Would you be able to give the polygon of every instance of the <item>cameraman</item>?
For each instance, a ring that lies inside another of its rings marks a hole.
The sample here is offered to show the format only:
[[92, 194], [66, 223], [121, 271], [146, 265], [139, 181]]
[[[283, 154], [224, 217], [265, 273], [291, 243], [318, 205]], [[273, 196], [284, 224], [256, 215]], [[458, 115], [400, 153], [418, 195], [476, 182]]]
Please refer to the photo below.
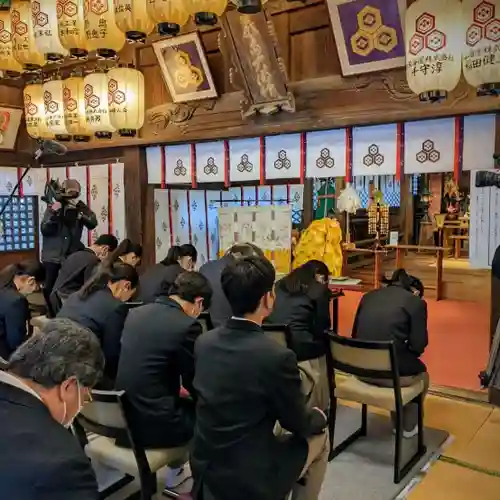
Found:
[[62, 184], [60, 188], [53, 182], [48, 186], [51, 193], [48, 203], [48, 207], [45, 212], [41, 224], [41, 232], [43, 236], [42, 247], [42, 261], [46, 270], [46, 277], [44, 292], [47, 298], [49, 297], [59, 272], [62, 263], [67, 256], [85, 247], [81, 242], [82, 231], [85, 226], [89, 230], [93, 230], [97, 225], [97, 219], [95, 213], [91, 211], [87, 205], [78, 199], [81, 189], [79, 182], [73, 179], [67, 179]]

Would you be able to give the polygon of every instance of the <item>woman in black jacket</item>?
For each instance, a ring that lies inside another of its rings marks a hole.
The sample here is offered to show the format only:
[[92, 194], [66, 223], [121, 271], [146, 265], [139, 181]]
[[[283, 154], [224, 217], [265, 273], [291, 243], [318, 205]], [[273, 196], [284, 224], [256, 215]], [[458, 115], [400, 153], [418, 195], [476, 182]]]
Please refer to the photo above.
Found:
[[153, 303], [162, 292], [168, 294], [168, 288], [172, 285], [179, 274], [183, 271], [194, 271], [197, 259], [197, 250], [192, 244], [185, 244], [180, 246], [174, 246], [170, 248], [165, 259], [146, 270], [140, 277], [139, 286], [138, 300], [147, 303]]
[[25, 261], [5, 267], [0, 273], [0, 356], [7, 360], [14, 350], [26, 340], [28, 323], [30, 319], [29, 303], [26, 296], [39, 290], [41, 285], [45, 279], [45, 269], [39, 261]]
[[121, 262], [101, 265], [91, 279], [87, 281], [81, 289], [69, 297], [64, 303], [57, 317], [70, 319], [89, 329], [99, 338], [106, 359], [104, 377], [100, 384], [100, 388], [112, 388], [116, 375], [120, 352], [122, 331], [128, 311], [128, 307], [126, 303], [132, 296], [138, 283], [138, 276], [134, 267]]
[[273, 313], [267, 319], [268, 323], [288, 325], [291, 336], [291, 343], [290, 347], [295, 353], [301, 369], [313, 377], [317, 386], [316, 405], [323, 409], [327, 409], [329, 400], [324, 358], [326, 351], [325, 330], [330, 329], [330, 292], [328, 286], [329, 269], [322, 261], [311, 260], [296, 269], [276, 283], [275, 291], [276, 297]]

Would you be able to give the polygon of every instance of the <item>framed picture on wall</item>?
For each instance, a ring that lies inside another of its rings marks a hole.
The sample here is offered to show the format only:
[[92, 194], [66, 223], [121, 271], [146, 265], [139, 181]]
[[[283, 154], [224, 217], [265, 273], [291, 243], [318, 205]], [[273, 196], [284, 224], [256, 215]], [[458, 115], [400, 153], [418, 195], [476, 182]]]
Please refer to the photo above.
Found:
[[217, 97], [217, 92], [201, 42], [198, 32], [194, 32], [153, 43], [153, 49], [157, 58], [167, 87], [174, 103], [186, 102]]
[[391, 69], [405, 66], [405, 43], [403, 30], [406, 8], [406, 0], [327, 0], [333, 31], [343, 75], [346, 76]]
[[23, 110], [15, 108], [0, 107], [0, 149], [7, 150], [14, 150]]

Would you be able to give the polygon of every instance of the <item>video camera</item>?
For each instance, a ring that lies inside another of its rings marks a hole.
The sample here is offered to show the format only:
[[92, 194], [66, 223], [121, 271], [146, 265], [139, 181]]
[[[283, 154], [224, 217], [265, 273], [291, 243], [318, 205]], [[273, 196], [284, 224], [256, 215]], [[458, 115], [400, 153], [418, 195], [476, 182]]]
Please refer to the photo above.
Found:
[[[488, 171], [479, 171], [476, 175], [475, 186], [479, 188], [486, 187], [495, 187], [500, 188], [500, 172]], [[496, 167], [500, 169], [500, 154], [494, 154], [493, 157]]]
[[49, 205], [51, 205], [56, 202], [66, 205], [71, 200], [78, 198], [80, 194], [80, 186], [78, 182], [72, 179], [66, 180], [62, 185], [56, 180], [52, 179], [45, 184], [44, 194], [41, 199]]

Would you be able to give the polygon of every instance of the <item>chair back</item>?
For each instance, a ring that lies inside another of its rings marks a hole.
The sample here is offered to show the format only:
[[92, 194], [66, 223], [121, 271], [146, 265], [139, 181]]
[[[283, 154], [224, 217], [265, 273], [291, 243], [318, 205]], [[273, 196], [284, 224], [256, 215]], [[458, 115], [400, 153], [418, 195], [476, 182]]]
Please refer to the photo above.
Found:
[[393, 341], [369, 341], [344, 337], [329, 332], [330, 342], [330, 349], [334, 368], [359, 377], [390, 379], [397, 377], [398, 371], [395, 347]]
[[288, 326], [283, 324], [263, 324], [262, 327], [266, 336], [270, 338], [281, 345], [285, 347], [290, 347], [290, 332]]
[[2, 357], [0, 357], [0, 371], [6, 370], [8, 366], [8, 361]]
[[204, 333], [213, 329], [213, 324], [211, 320], [210, 315], [208, 311], [203, 311], [198, 318], [198, 321], [201, 325]]

